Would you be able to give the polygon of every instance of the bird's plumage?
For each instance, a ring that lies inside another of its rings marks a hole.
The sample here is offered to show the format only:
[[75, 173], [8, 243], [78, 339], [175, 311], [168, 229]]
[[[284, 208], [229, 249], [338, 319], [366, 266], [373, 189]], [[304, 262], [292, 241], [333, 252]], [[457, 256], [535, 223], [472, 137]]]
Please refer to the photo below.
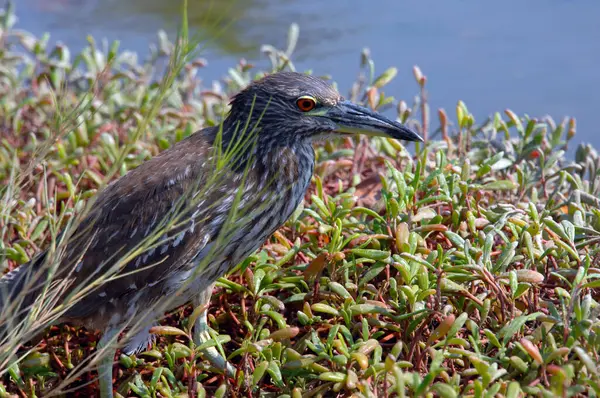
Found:
[[[213, 170], [207, 168], [207, 156], [212, 149], [209, 143], [216, 127], [196, 133], [141, 165], [110, 185], [99, 194], [92, 210], [76, 230], [61, 263], [60, 273], [71, 279], [71, 286], [86, 286], [93, 281], [93, 275], [100, 275], [124, 255], [136, 249], [137, 245], [162, 226], [160, 221], [176, 216], [178, 211], [188, 208], [180, 217], [179, 226], [159, 237], [154, 246], [129, 261], [120, 272], [125, 275], [101, 286], [67, 311], [64, 318], [74, 321], [82, 318], [85, 325], [100, 327], [106, 324], [114, 310], [129, 306], [132, 298], [144, 290], [151, 290], [145, 297], [155, 299], [168, 294], [179, 284], [179, 278], [192, 270], [195, 262], [199, 262], [212, 247], [212, 243], [217, 237], [234, 201], [232, 196], [242, 181], [242, 171], [235, 173], [233, 177], [215, 177], [217, 184], [202, 192], [202, 200], [194, 199], [194, 193], [204, 188], [204, 179]], [[242, 194], [241, 197], [251, 197], [255, 203], [241, 202], [242, 213], [236, 222], [236, 232], [227, 246], [214, 252], [209, 274], [202, 277], [205, 282], [191, 286], [200, 291], [251, 252], [287, 218], [299, 203], [309, 181], [312, 170], [312, 148], [303, 148], [298, 154], [288, 150], [270, 155], [278, 167], [258, 173], [256, 169], [249, 172], [242, 189], [261, 196]], [[253, 209], [251, 217], [243, 217], [244, 209], [249, 207], [262, 208], [262, 212]], [[253, 245], [245, 244], [241, 239], [249, 234], [253, 235]], [[308, 172], [297, 181], [300, 168], [308, 168]], [[274, 193], [269, 184], [277, 185]], [[224, 263], [215, 268], [215, 263]]]

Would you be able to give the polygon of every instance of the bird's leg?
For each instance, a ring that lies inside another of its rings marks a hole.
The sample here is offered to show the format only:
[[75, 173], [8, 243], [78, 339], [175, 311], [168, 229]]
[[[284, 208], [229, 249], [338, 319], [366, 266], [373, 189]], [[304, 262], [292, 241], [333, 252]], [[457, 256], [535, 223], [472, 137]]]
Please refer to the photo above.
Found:
[[119, 328], [108, 328], [104, 332], [97, 345], [97, 352], [104, 351], [100, 355], [101, 357], [98, 363], [98, 370], [100, 389], [100, 398], [113, 398], [113, 391], [112, 374], [114, 358], [116, 348], [110, 346], [111, 340], [118, 334]]
[[[235, 377], [236, 372], [234, 367], [219, 353], [216, 347], [212, 346], [202, 351], [206, 359], [215, 367], [219, 369], [224, 370], [229, 377]], [[205, 342], [210, 341], [211, 337], [209, 331], [207, 320], [207, 308], [197, 318], [194, 325], [194, 343], [198, 346]], [[208, 306], [214, 285], [214, 283], [198, 294], [194, 300], [194, 307], [203, 306]]]

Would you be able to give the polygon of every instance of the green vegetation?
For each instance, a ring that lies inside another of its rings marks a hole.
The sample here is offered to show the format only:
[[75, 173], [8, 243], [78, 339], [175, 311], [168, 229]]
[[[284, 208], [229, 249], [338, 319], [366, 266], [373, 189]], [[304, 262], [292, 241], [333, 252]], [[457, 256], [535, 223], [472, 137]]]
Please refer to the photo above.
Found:
[[[478, 125], [464, 103], [457, 104], [455, 122], [441, 109], [433, 119], [425, 97], [426, 77], [415, 66], [416, 94], [414, 105], [399, 101], [398, 116], [412, 124], [429, 140], [410, 153], [395, 140], [343, 138], [318, 146], [314, 180], [302, 209], [257, 252], [218, 283], [208, 316], [218, 344], [239, 371], [237, 380], [228, 379], [201, 358], [191, 339], [189, 318], [194, 309], [186, 307], [166, 316], [153, 346], [136, 356], [119, 355], [114, 384], [122, 396], [156, 397], [248, 395], [248, 390], [266, 396], [332, 396], [331, 390], [347, 396], [553, 396], [595, 395], [599, 393], [600, 305], [600, 158], [593, 148], [580, 145], [571, 163], [564, 153], [575, 132], [575, 121], [523, 118], [507, 110]], [[49, 47], [48, 40], [12, 29], [12, 13], [0, 13], [0, 87], [1, 273], [23, 264], [47, 245], [58, 245], [57, 232], [81, 213], [98, 188], [202, 127], [219, 123], [230, 95], [264, 73], [243, 62], [232, 68], [220, 86], [200, 90], [195, 76], [202, 73], [203, 60], [160, 35], [159, 46], [144, 63], [135, 54], [118, 51], [118, 45], [98, 46], [91, 38], [88, 47], [75, 57], [65, 46]], [[44, 396], [58, 386], [64, 391], [77, 388], [86, 397], [97, 389], [95, 370], [91, 367], [63, 386], [73, 370], [96, 350], [96, 332], [61, 324], [48, 329], [37, 347], [21, 341], [23, 360], [9, 367], [0, 366], [0, 396]], [[393, 67], [378, 75], [367, 51], [362, 54], [359, 78], [349, 98], [383, 110], [395, 100], [383, 92], [395, 74]], [[299, 30], [292, 26], [286, 51], [264, 46], [275, 70], [295, 68], [290, 60]], [[0, 356], [0, 365], [15, 360]]]

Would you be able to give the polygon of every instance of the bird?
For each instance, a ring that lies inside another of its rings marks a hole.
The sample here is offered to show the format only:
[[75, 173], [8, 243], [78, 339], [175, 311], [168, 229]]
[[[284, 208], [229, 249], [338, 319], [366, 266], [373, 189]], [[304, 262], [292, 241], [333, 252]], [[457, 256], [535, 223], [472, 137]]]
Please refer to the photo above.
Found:
[[[98, 361], [99, 390], [102, 397], [113, 397], [112, 368], [118, 334], [125, 329], [135, 331], [126, 335], [123, 350], [126, 354], [138, 352], [148, 346], [152, 338], [150, 330], [166, 312], [191, 302], [197, 307], [208, 305], [215, 282], [260, 247], [292, 214], [301, 203], [310, 184], [315, 162], [313, 143], [337, 137], [359, 134], [419, 142], [424, 140], [408, 126], [346, 99], [327, 81], [309, 74], [284, 71], [266, 75], [250, 83], [231, 98], [228, 112], [218, 125], [203, 128], [139, 165], [100, 190], [86, 215], [70, 232], [63, 249], [59, 254], [46, 250], [29, 262], [6, 274], [0, 281], [0, 307], [12, 308], [10, 316], [0, 316], [0, 344], [9, 327], [24, 318], [35, 300], [51, 291], [57, 291], [50, 302], [59, 309], [53, 323], [67, 322], [102, 332], [97, 347], [106, 349], [106, 356]], [[194, 321], [193, 339], [198, 344], [210, 340], [205, 310]], [[236, 370], [213, 348], [203, 352], [210, 362], [232, 376]], [[48, 274], [42, 265], [59, 256], [52, 274], [53, 289], [47, 289]], [[70, 305], [59, 305], [69, 299]]]

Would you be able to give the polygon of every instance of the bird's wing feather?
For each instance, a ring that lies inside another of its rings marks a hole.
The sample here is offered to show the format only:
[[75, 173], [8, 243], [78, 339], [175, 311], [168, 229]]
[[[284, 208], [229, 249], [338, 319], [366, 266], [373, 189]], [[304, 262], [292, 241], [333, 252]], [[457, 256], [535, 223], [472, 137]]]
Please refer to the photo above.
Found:
[[[157, 229], [161, 229], [161, 221], [191, 205], [194, 187], [201, 187], [206, 184], [207, 162], [211, 147], [201, 133], [197, 133], [144, 163], [107, 187], [99, 195], [93, 209], [78, 227], [68, 245], [60, 270], [73, 286], [88, 286], [114, 265], [116, 261], [138, 248], [140, 243], [152, 235], [157, 236]], [[129, 261], [120, 269], [117, 277], [97, 288], [95, 292], [83, 298], [69, 310], [68, 317], [82, 317], [97, 309], [98, 301], [121, 297], [132, 291], [163, 282], [169, 274], [186, 266], [210, 239], [215, 232], [210, 228], [210, 219], [196, 220], [191, 231], [189, 222], [158, 237], [153, 246]], [[214, 197], [216, 192], [209, 192], [209, 196]], [[185, 213], [181, 220], [186, 220]]]

